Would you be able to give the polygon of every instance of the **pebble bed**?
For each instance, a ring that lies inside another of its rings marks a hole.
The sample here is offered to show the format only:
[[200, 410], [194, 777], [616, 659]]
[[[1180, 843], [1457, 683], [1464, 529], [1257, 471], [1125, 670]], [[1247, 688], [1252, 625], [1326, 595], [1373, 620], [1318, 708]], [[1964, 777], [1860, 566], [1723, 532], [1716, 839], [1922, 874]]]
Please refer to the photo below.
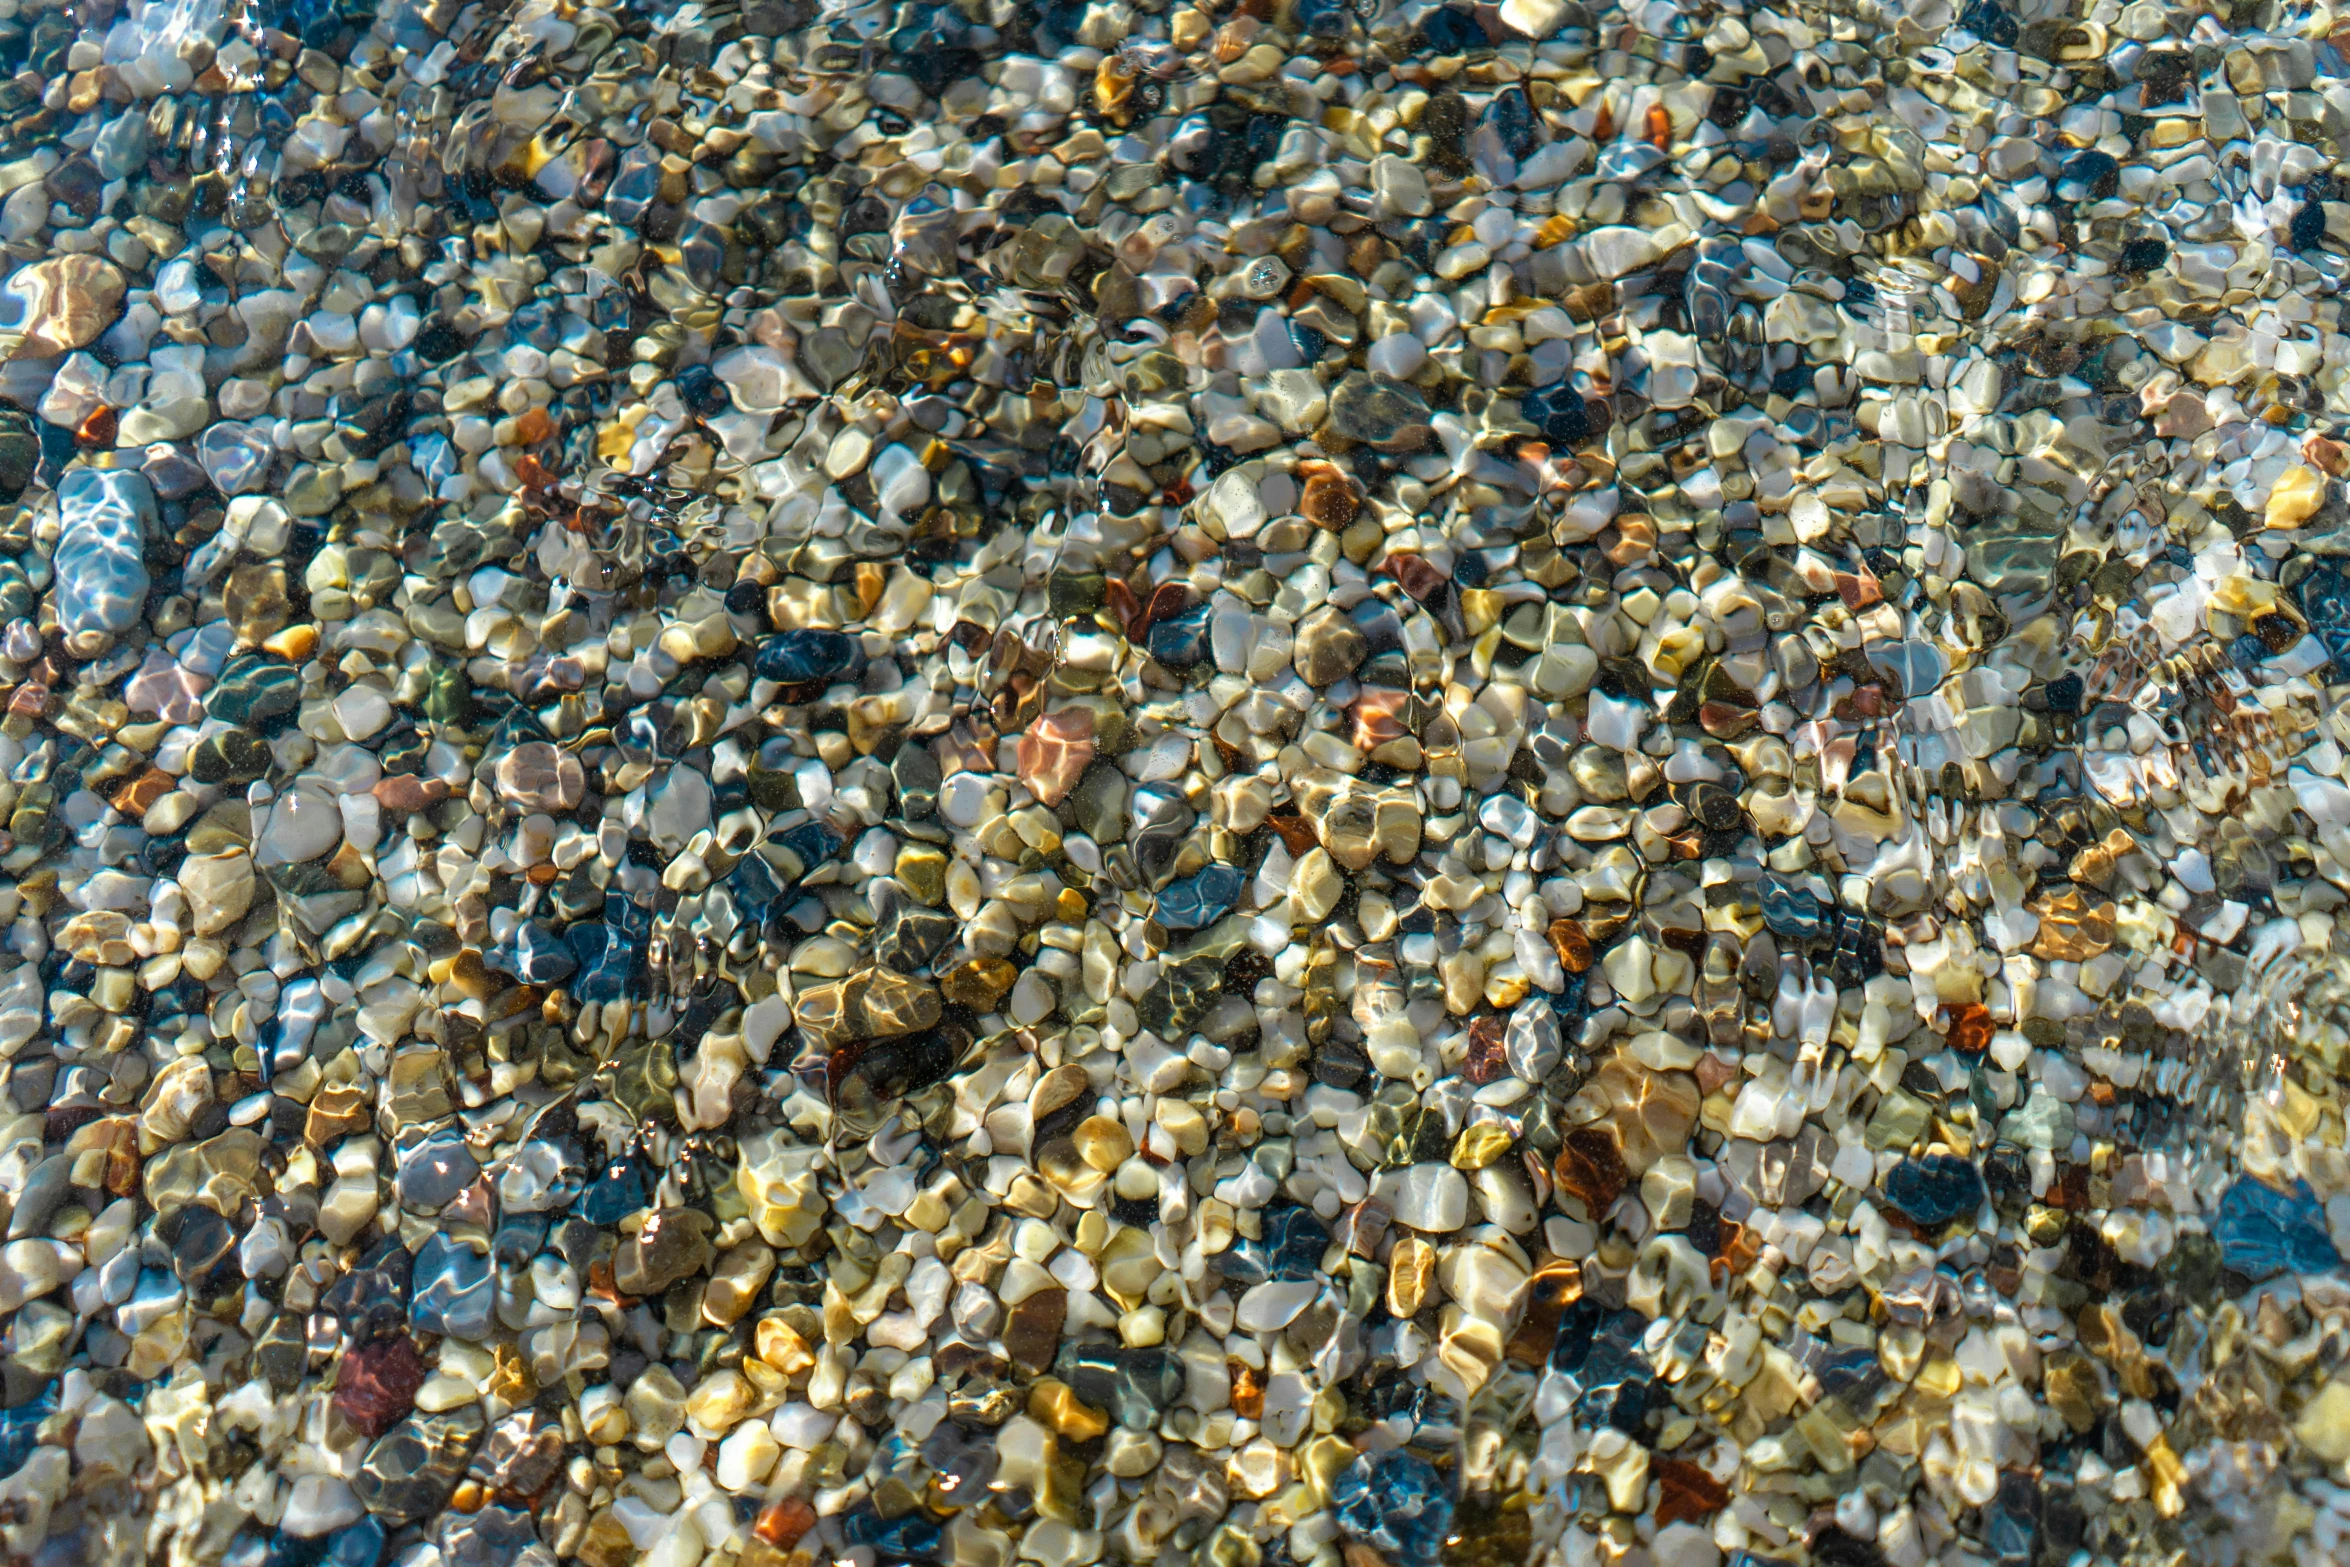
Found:
[[0, 0], [0, 1557], [32, 1567], [895, 1567], [2200, 1567], [2349, 1561], [2350, 579], [2350, 27], [2325, 0], [1503, 0], [701, 0], [602, 7], [565, 0]]

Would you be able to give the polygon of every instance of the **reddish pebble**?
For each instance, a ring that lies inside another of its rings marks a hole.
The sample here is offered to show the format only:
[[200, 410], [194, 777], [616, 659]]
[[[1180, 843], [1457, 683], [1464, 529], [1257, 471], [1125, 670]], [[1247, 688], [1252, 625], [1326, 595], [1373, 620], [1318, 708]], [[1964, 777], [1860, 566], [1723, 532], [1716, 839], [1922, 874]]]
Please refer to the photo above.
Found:
[[1353, 722], [1352, 743], [1358, 751], [1368, 752], [1387, 743], [1404, 738], [1409, 732], [1406, 720], [1411, 700], [1409, 693], [1392, 688], [1372, 687], [1364, 690], [1350, 709]]
[[1056, 806], [1066, 799], [1095, 755], [1095, 717], [1089, 709], [1072, 706], [1037, 717], [1017, 745], [1018, 779], [1044, 805]]
[[803, 1499], [787, 1498], [770, 1504], [759, 1512], [753, 1530], [762, 1541], [780, 1550], [789, 1550], [815, 1524], [816, 1516], [811, 1506]]
[[379, 780], [372, 791], [379, 804], [387, 811], [410, 813], [427, 808], [448, 798], [452, 792], [450, 786], [443, 780], [412, 775], [389, 775]]
[[1386, 558], [1385, 568], [1413, 599], [1425, 603], [1438, 595], [1446, 580], [1444, 574], [1422, 556], [1408, 553], [1396, 553]]
[[1505, 1020], [1500, 1014], [1487, 1013], [1472, 1019], [1468, 1032], [1468, 1045], [1462, 1064], [1464, 1073], [1472, 1083], [1482, 1086], [1499, 1078], [1507, 1069], [1505, 1045]]
[[347, 1351], [340, 1364], [334, 1401], [336, 1407], [352, 1424], [372, 1438], [381, 1435], [413, 1409], [415, 1395], [427, 1378], [427, 1368], [411, 1340], [404, 1334], [395, 1334]]

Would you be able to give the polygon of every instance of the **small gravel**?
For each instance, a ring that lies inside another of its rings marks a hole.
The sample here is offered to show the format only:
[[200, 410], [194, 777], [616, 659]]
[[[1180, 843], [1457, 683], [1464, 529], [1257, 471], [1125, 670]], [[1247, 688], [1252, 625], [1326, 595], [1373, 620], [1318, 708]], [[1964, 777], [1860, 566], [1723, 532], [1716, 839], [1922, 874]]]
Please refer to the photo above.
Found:
[[2349, 34], [2298, 0], [1669, 0], [505, 3], [399, 0], [0, 1], [0, 1557], [38, 1567], [704, 1567], [2163, 1567], [2350, 1558], [2350, 985], [2350, 411]]

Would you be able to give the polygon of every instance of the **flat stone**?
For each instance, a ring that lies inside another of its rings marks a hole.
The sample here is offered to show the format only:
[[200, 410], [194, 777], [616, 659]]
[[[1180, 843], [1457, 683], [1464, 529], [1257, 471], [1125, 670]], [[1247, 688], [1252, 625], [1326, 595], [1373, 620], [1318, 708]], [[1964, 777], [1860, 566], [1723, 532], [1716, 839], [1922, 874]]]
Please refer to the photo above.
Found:
[[93, 342], [120, 315], [126, 283], [119, 269], [107, 260], [86, 253], [51, 256], [18, 268], [0, 289], [0, 332], [10, 336], [9, 358], [51, 358]]

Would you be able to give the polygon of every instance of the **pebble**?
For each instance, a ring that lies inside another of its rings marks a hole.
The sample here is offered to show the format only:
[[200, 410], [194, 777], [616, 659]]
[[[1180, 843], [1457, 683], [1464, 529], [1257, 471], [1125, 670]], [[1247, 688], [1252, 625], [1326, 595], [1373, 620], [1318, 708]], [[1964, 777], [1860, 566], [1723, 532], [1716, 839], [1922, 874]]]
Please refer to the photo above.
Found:
[[0, 1542], [12, 1560], [127, 1559], [167, 1535], [228, 1562], [792, 1567], [801, 1561], [1351, 1567], [2091, 1562], [2340, 1558], [2350, 1181], [2339, 1094], [2350, 938], [2342, 172], [2329, 120], [2349, 72], [2327, 16], [2281, 8], [1499, 5], [561, 6], [13, 8], [0, 231]]

